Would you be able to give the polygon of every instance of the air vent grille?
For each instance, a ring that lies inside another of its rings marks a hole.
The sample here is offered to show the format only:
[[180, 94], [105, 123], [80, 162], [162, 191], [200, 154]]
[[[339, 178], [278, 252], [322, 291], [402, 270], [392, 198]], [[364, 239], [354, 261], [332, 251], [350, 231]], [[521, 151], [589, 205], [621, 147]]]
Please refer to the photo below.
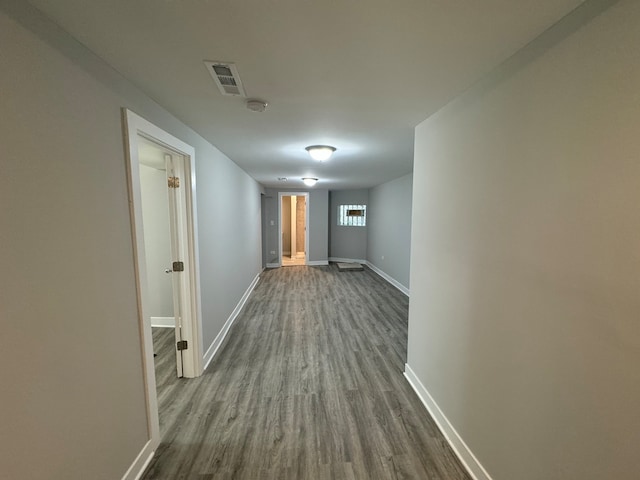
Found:
[[235, 64], [231, 63], [212, 61], [205, 61], [204, 63], [219, 89], [223, 95], [247, 97], [246, 95]]

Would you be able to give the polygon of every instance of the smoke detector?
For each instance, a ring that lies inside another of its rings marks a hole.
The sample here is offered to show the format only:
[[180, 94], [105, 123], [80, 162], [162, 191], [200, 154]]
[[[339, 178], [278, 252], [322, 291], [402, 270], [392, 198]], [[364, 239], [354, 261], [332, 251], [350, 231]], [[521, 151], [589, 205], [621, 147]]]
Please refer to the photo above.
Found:
[[254, 99], [249, 99], [251, 100], [247, 100], [246, 105], [247, 109], [253, 112], [263, 112], [265, 111], [268, 104], [267, 103], [260, 100]]
[[227, 96], [236, 96], [247, 97], [238, 73], [237, 67], [233, 63], [214, 61], [203, 61], [221, 93]]

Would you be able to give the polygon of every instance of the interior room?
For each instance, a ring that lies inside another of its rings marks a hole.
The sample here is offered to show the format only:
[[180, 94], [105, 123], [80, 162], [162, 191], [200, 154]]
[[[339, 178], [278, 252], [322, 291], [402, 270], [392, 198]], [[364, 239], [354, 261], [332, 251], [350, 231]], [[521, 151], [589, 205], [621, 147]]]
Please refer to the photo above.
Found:
[[640, 189], [640, 59], [640, 2], [629, 0], [488, 0], [483, 2], [339, 1], [146, 2], [77, 0], [0, 1], [0, 163], [4, 177], [0, 223], [1, 259], [6, 272], [0, 287], [5, 387], [0, 394], [0, 478], [39, 480], [189, 478], [526, 480], [635, 479], [640, 471], [640, 301], [640, 218], [637, 206]]

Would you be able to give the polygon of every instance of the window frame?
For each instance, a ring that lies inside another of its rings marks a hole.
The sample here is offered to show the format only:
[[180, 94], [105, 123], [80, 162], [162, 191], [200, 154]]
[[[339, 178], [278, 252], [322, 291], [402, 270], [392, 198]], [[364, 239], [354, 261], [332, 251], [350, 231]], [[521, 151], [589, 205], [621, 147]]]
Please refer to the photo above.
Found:
[[[367, 207], [365, 204], [342, 204], [338, 205], [337, 214], [337, 226], [354, 227], [366, 227]], [[349, 215], [349, 211], [362, 211], [362, 215]]]

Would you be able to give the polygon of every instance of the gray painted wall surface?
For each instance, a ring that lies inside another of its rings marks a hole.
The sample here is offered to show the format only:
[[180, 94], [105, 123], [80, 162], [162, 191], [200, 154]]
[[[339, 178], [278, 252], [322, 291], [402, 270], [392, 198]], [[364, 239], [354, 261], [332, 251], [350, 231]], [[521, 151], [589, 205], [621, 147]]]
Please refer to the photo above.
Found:
[[[268, 258], [268, 263], [279, 263], [279, 247], [278, 238], [280, 230], [280, 225], [278, 215], [278, 192], [309, 192], [309, 250], [308, 257], [309, 261], [328, 261], [328, 190], [316, 189], [290, 189], [266, 189], [264, 213], [268, 230], [266, 237]], [[277, 253], [271, 255], [271, 251]]]
[[329, 256], [331, 257], [358, 260], [366, 260], [367, 256], [367, 237], [368, 227], [338, 226], [338, 205], [362, 204], [367, 205], [367, 225], [369, 222], [369, 192], [366, 188], [358, 190], [331, 191], [329, 195], [330, 199], [330, 222], [329, 229], [330, 235]]
[[408, 362], [455, 428], [494, 479], [540, 480], [637, 478], [640, 467], [640, 416], [637, 409], [640, 404], [640, 218], [638, 207], [640, 187], [640, 120], [639, 89], [640, 1], [626, 0], [618, 3], [528, 65], [475, 98], [451, 106], [417, 127], [414, 173], [412, 252]]
[[411, 222], [413, 173], [380, 185], [369, 190], [367, 253], [367, 260], [381, 270], [409, 289], [411, 237]]
[[[146, 415], [121, 114], [121, 107], [127, 107], [195, 147], [202, 297], [205, 348], [211, 343], [260, 268], [260, 187], [224, 155], [134, 87], [25, 2], [3, 2], [0, 8], [11, 12], [11, 17], [0, 12], [0, 87], [1, 95], [0, 140], [2, 171], [10, 179], [0, 191], [2, 263], [5, 273], [0, 281], [0, 305], [5, 337], [13, 340], [4, 344], [3, 378], [11, 380], [11, 388], [2, 390], [0, 422], [7, 433], [0, 441], [0, 464], [5, 478], [54, 479], [120, 479], [147, 441]], [[36, 35], [11, 19], [16, 17]]]
[[198, 185], [202, 187], [197, 189], [201, 287], [202, 291], [202, 309], [205, 349], [211, 345], [255, 276], [261, 271], [261, 208], [260, 189], [257, 183], [219, 151], [206, 142], [196, 146], [197, 166]]
[[172, 260], [171, 255], [169, 215], [169, 204], [167, 194], [167, 176], [166, 171], [140, 164], [140, 176], [145, 247], [149, 302], [149, 311], [147, 312], [150, 317], [174, 317], [173, 302], [172, 277], [163, 272], [166, 268], [170, 268]]

